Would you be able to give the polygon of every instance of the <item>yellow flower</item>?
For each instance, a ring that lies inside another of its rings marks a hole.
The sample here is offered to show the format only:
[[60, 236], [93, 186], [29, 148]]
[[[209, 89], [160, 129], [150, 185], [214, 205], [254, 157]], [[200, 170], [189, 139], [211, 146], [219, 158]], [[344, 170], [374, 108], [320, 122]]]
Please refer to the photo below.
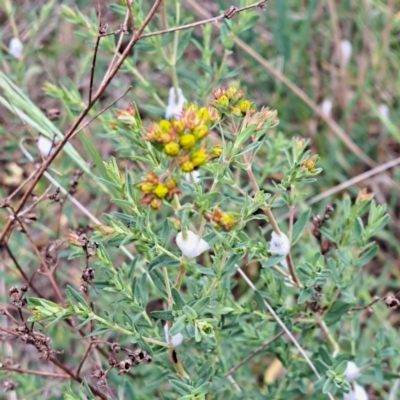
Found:
[[243, 100], [242, 102], [241, 100], [239, 107], [240, 107], [240, 111], [244, 114], [246, 114], [246, 113], [251, 107], [251, 105], [249, 101], [247, 100]]
[[179, 134], [184, 132], [184, 126], [182, 122], [182, 121], [173, 119], [175, 120], [172, 121], [172, 126], [175, 131]]
[[205, 137], [208, 133], [208, 129], [206, 125], [200, 125], [196, 127], [195, 127], [193, 131], [194, 136], [199, 140]]
[[166, 185], [169, 190], [173, 189], [177, 187], [177, 183], [175, 179], [171, 178], [166, 181]]
[[180, 138], [179, 142], [182, 147], [187, 150], [190, 150], [196, 143], [196, 139], [194, 135], [190, 134], [185, 134]]
[[180, 149], [179, 145], [178, 144], [174, 142], [169, 142], [171, 143], [167, 143], [164, 147], [164, 152], [168, 155], [172, 156], [176, 156], [179, 153]]
[[219, 157], [221, 155], [223, 151], [223, 147], [218, 145], [213, 147], [213, 154], [215, 157]]
[[156, 199], [156, 198], [152, 200], [150, 204], [151, 208], [155, 209], [156, 210], [160, 210], [162, 204], [160, 199]]
[[154, 190], [153, 194], [154, 193], [158, 198], [163, 198], [168, 194], [169, 190], [166, 186], [162, 184], [158, 184]]
[[159, 123], [160, 128], [165, 132], [169, 132], [171, 128], [171, 123], [167, 120], [161, 120]]
[[204, 107], [202, 107], [197, 111], [197, 115], [203, 120], [208, 121], [210, 117], [208, 109]]
[[230, 214], [226, 213], [222, 213], [222, 216], [220, 217], [220, 221], [223, 225], [227, 226], [231, 226], [233, 223], [233, 218]]
[[316, 161], [317, 161], [315, 157], [313, 157], [305, 161], [302, 165], [305, 169], [307, 169], [310, 173], [314, 173], [316, 171], [314, 167], [315, 167]]
[[189, 161], [184, 162], [181, 166], [182, 170], [185, 172], [189, 172], [193, 171], [194, 167], [194, 164], [191, 162]]
[[229, 102], [229, 100], [227, 96], [223, 95], [219, 98], [218, 102], [221, 106], [226, 107], [228, 106]]
[[205, 164], [207, 160], [207, 156], [206, 152], [202, 150], [200, 150], [193, 152], [193, 154], [191, 155], [191, 159], [194, 166], [199, 166]]
[[153, 190], [154, 186], [154, 185], [147, 183], [144, 184], [140, 187], [143, 192], [151, 192]]
[[228, 99], [232, 99], [235, 95], [237, 93], [237, 89], [234, 87], [229, 87], [226, 91], [226, 93], [225, 93], [228, 98]]

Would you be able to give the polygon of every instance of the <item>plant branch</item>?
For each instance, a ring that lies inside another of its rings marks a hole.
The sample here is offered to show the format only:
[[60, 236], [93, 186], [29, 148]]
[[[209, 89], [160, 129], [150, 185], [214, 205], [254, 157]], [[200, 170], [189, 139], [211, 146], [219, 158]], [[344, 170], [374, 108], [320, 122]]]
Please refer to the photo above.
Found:
[[240, 12], [254, 8], [260, 7], [268, 1], [266, 0], [262, 0], [250, 5], [243, 7], [239, 8], [232, 6], [223, 13], [218, 16], [209, 18], [203, 20], [180, 26], [162, 30], [146, 34], [140, 35], [139, 40], [150, 37], [154, 36], [163, 35], [170, 33], [193, 28], [198, 26], [205, 25], [205, 24], [218, 22], [225, 19], [231, 19], [235, 15]]
[[246, 363], [255, 356], [266, 348], [283, 335], [284, 335], [285, 331], [283, 329], [281, 332], [276, 335], [268, 341], [259, 347], [246, 357], [240, 362], [229, 370], [224, 376], [227, 377], [232, 374], [243, 365]]
[[9, 371], [21, 373], [36, 375], [47, 377], [61, 378], [64, 379], [71, 379], [70, 375], [61, 374], [49, 372], [45, 372], [32, 370], [28, 370], [19, 368], [15, 368], [6, 366], [3, 366], [3, 369]]

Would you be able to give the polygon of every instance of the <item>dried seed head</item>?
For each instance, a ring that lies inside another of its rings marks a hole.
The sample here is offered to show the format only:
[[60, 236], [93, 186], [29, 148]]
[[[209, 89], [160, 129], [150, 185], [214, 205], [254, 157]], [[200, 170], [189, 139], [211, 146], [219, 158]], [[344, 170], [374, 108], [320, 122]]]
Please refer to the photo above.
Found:
[[29, 288], [28, 285], [27, 286], [26, 284], [22, 286], [20, 290], [23, 292], [27, 292]]
[[101, 20], [99, 26], [99, 32], [100, 34], [104, 34], [106, 33], [108, 28], [108, 24], [105, 20]]
[[90, 376], [96, 379], [100, 379], [101, 378], [105, 375], [104, 371], [100, 370], [95, 370], [95, 372], [94, 370]]
[[384, 301], [388, 308], [393, 309], [395, 309], [399, 307], [400, 305], [400, 301], [397, 297], [397, 295], [395, 296], [390, 296], [386, 297]]
[[152, 357], [148, 354], [144, 357], [143, 362], [143, 363], [148, 364], [150, 364], [152, 361]]
[[16, 390], [17, 384], [12, 381], [12, 380], [8, 380], [3, 383], [3, 389], [5, 392], [10, 391]]
[[105, 378], [101, 378], [103, 379], [99, 379], [97, 382], [97, 387], [99, 388], [103, 388], [107, 386], [107, 382]]
[[118, 353], [121, 351], [121, 346], [117, 343], [113, 343], [111, 347], [113, 352]]
[[327, 213], [330, 213], [334, 211], [335, 209], [333, 204], [331, 203], [327, 204], [327, 205], [325, 209]]
[[111, 367], [115, 367], [117, 364], [116, 358], [115, 360], [114, 358], [110, 356], [108, 359], [108, 362]]

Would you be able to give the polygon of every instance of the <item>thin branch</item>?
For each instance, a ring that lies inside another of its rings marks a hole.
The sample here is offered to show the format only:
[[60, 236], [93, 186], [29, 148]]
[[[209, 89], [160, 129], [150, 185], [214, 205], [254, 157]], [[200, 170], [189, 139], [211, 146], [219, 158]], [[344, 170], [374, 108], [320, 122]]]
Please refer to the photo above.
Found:
[[27, 374], [37, 375], [46, 377], [50, 377], [66, 379], [70, 379], [72, 378], [68, 375], [49, 372], [43, 372], [39, 371], [16, 368], [5, 366], [3, 366], [4, 369], [10, 371]]
[[92, 62], [91, 69], [90, 81], [89, 94], [88, 103], [90, 104], [92, 100], [92, 92], [93, 88], [94, 74], [96, 61], [99, 44], [101, 39], [101, 35], [99, 33], [96, 39], [96, 41]]
[[[275, 312], [270, 304], [263, 298], [264, 303], [268, 310], [283, 330], [289, 337], [300, 353], [309, 365], [312, 370], [318, 379], [320, 378], [320, 374], [318, 372], [316, 368], [308, 356], [293, 335], [286, 326], [280, 318]], [[252, 282], [242, 270], [241, 268], [238, 268], [238, 271], [249, 286], [252, 290], [256, 291], [257, 289]]]
[[285, 332], [283, 329], [281, 332], [276, 335], [267, 342], [260, 346], [254, 351], [246, 357], [240, 362], [229, 370], [224, 376], [227, 377], [232, 374], [243, 365], [249, 361], [251, 359], [270, 345], [284, 334]]
[[132, 30], [135, 31], [135, 23], [131, 6], [131, 0], [125, 0], [128, 9], [129, 17], [131, 24]]
[[81, 369], [90, 351], [93, 344], [94, 343], [90, 342], [86, 349], [84, 354], [79, 364], [75, 375], [79, 377]]
[[210, 23], [215, 23], [222, 20], [231, 18], [238, 13], [247, 10], [254, 8], [260, 7], [267, 2], [267, 0], [263, 0], [250, 5], [243, 7], [239, 8], [235, 7], [231, 7], [222, 14], [218, 16], [214, 17], [208, 18], [204, 20], [180, 26], [162, 30], [146, 34], [140, 35], [139, 40], [150, 37], [154, 36], [163, 35], [173, 32], [189, 29]]
[[39, 297], [43, 298], [43, 296], [36, 288], [25, 273], [15, 257], [7, 243], [5, 242], [3, 245], [7, 252], [10, 257], [14, 263], [16, 267], [23, 277], [26, 282], [29, 286]]
[[88, 126], [88, 125], [96, 119], [102, 114], [105, 112], [115, 104], [121, 99], [126, 96], [126, 95], [132, 88], [132, 86], [130, 86], [126, 91], [115, 100], [99, 112], [92, 118], [88, 121], [81, 127], [79, 129], [75, 131], [71, 137], [71, 139], [78, 133]]

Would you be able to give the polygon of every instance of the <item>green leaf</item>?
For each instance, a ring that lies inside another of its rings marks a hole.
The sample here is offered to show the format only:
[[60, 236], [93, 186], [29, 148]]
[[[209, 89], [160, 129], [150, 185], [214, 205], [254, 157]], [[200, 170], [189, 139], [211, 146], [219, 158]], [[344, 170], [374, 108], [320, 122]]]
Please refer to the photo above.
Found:
[[188, 318], [189, 320], [193, 320], [197, 318], [197, 314], [195, 310], [189, 306], [187, 305], [186, 304], [183, 308], [184, 315], [185, 314]]
[[336, 301], [329, 310], [327, 314], [325, 315], [324, 319], [325, 323], [329, 326], [334, 324], [340, 320], [343, 315], [351, 308], [351, 304], [345, 303], [341, 301]]
[[132, 384], [127, 380], [125, 380], [124, 385], [125, 398], [131, 400], [137, 400], [137, 397], [133, 388]]
[[179, 333], [184, 330], [186, 323], [186, 317], [187, 316], [183, 315], [177, 319], [174, 323], [169, 332], [170, 336], [173, 336]]
[[273, 266], [278, 265], [281, 261], [285, 259], [285, 256], [275, 255], [271, 255], [266, 261], [262, 261], [261, 263], [263, 268], [266, 269], [267, 269]]
[[152, 311], [150, 314], [155, 318], [163, 320], [172, 321], [174, 320], [174, 318], [172, 310], [163, 310], [161, 311]]
[[188, 29], [181, 35], [180, 35], [178, 47], [176, 55], [176, 60], [179, 60], [188, 46], [189, 45], [192, 33], [192, 29]]
[[176, 267], [180, 266], [181, 263], [173, 259], [169, 256], [165, 254], [161, 254], [153, 259], [154, 260], [151, 260], [148, 266], [149, 272], [155, 268], [158, 267]]
[[292, 246], [297, 243], [301, 236], [309, 221], [311, 210], [312, 209], [308, 209], [308, 210], [302, 213], [296, 222], [293, 227], [292, 239], [291, 244]]
[[359, 268], [362, 267], [372, 260], [376, 255], [378, 253], [379, 247], [376, 245], [372, 247], [365, 253], [359, 258], [355, 266]]
[[167, 297], [167, 293], [165, 285], [164, 276], [162, 272], [158, 269], [153, 269], [153, 270], [149, 272], [149, 274], [153, 282], [157, 289], [166, 300]]
[[174, 302], [175, 305], [178, 310], [182, 310], [183, 308], [186, 304], [185, 300], [183, 298], [180, 293], [176, 288], [172, 288], [171, 291]]
[[193, 304], [191, 304], [192, 309], [198, 314], [200, 314], [203, 312], [210, 302], [210, 297], [205, 297], [197, 301]]
[[77, 303], [83, 306], [85, 310], [92, 312], [91, 311], [91, 309], [84, 299], [80, 295], [76, 290], [69, 285], [68, 285], [66, 290], [66, 294], [71, 304], [73, 304]]
[[191, 393], [194, 389], [193, 387], [183, 382], [177, 380], [171, 379], [169, 382], [173, 389], [177, 391], [180, 395], [186, 395]]

